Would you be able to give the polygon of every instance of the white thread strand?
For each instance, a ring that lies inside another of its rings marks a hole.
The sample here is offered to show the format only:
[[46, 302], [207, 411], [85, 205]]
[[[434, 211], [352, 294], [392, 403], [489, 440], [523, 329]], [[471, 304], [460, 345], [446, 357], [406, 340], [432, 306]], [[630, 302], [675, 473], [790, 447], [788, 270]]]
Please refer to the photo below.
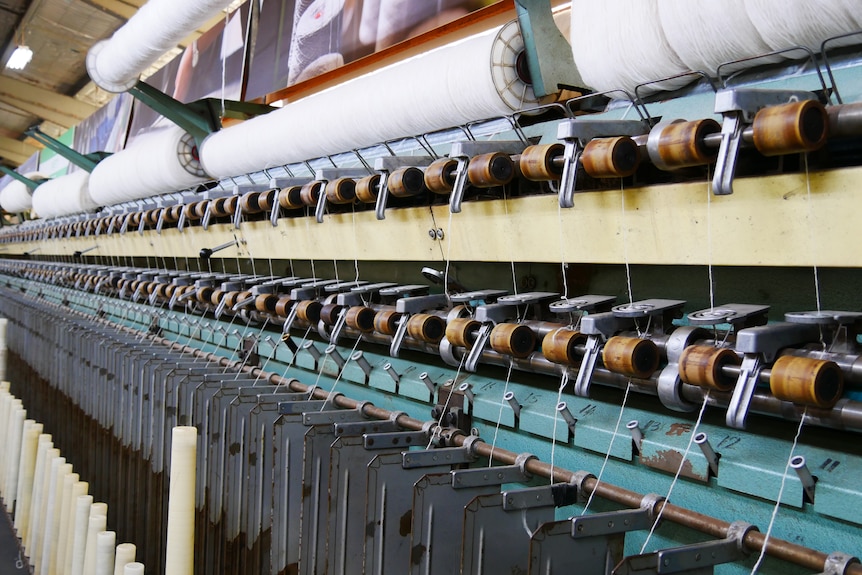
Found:
[[564, 371], [561, 377], [560, 386], [559, 384], [556, 403], [554, 407], [554, 420], [552, 432], [552, 439], [550, 459], [550, 482], [553, 486], [555, 475], [555, 458], [556, 436], [557, 425], [559, 417], [559, 413], [555, 407], [560, 404], [562, 397], [562, 393], [568, 382], [568, 371]]
[[587, 512], [594, 498], [600, 484], [611, 454], [612, 448], [620, 427], [627, 401], [631, 387], [630, 380], [627, 384], [615, 427], [608, 448], [598, 475], [596, 481], [595, 485], [581, 513], [582, 516]]
[[[678, 467], [665, 498], [665, 503], [668, 503], [689, 455], [694, 439], [697, 434], [705, 412], [709, 397], [709, 391], [704, 396], [703, 402], [694, 426], [690, 433], [689, 441], [683, 454]], [[640, 554], [644, 553], [652, 536], [662, 517], [665, 506], [663, 505], [651, 527], [641, 548]]]
[[489, 467], [493, 466], [493, 456], [498, 438], [498, 434], [501, 422], [503, 410], [507, 403], [505, 397], [507, 393], [511, 375], [513, 370], [514, 361], [510, 361], [505, 382], [504, 390], [503, 391], [500, 402], [500, 408], [495, 428], [493, 439], [489, 456]]
[[776, 503], [773, 509], [765, 536], [758, 558], [751, 571], [751, 575], [757, 573], [765, 557], [767, 547], [771, 534], [780, 506], [781, 499], [785, 488], [788, 471], [802, 431], [805, 419], [807, 415], [807, 406], [801, 417], [784, 470]]
[[536, 101], [530, 89], [516, 75], [517, 52], [523, 44], [517, 25], [509, 24], [500, 29], [492, 30], [425, 53], [370, 73], [287, 105], [280, 109], [208, 136], [202, 148], [202, 163], [212, 175], [220, 177], [253, 172], [269, 166], [281, 165], [372, 145], [380, 142], [424, 133], [476, 120], [510, 114], [523, 103], [529, 105]]

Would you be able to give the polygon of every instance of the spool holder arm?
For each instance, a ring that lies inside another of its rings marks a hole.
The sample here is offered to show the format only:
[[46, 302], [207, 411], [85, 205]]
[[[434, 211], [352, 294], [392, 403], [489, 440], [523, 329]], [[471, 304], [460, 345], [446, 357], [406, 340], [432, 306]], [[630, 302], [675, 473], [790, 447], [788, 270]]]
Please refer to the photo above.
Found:
[[[208, 135], [220, 129], [221, 123], [222, 100], [208, 98], [185, 104], [164, 93], [143, 81], [139, 79], [134, 86], [128, 90], [131, 95], [189, 133], [195, 140], [198, 148]], [[226, 117], [233, 117], [244, 118], [267, 113], [275, 109], [268, 105], [226, 100], [223, 104]]]
[[565, 147], [563, 157], [563, 168], [559, 191], [559, 205], [563, 208], [570, 208], [574, 206], [573, 198], [575, 190], [580, 157], [585, 145], [594, 138], [617, 136], [637, 136], [647, 134], [650, 127], [646, 122], [635, 120], [572, 120], [562, 121], [558, 126], [557, 139], [565, 141]]
[[478, 155], [496, 152], [512, 154], [520, 154], [526, 146], [524, 142], [517, 140], [511, 141], [475, 141], [457, 142], [452, 145], [449, 157], [456, 160], [457, 164], [454, 174], [454, 183], [450, 198], [450, 213], [460, 213], [464, 195], [469, 182], [468, 169], [471, 158]]
[[0, 165], [0, 171], [22, 183], [32, 190], [34, 190], [40, 185], [46, 181], [46, 179], [41, 179], [37, 180], [29, 178], [10, 168], [4, 165]]
[[73, 149], [65, 144], [41, 131], [36, 125], [26, 130], [25, 134], [31, 137], [77, 166], [89, 172], [93, 171], [100, 161], [111, 155], [111, 153], [105, 152], [95, 152], [87, 154], [83, 154]]
[[714, 113], [723, 115], [721, 138], [713, 181], [713, 194], [718, 195], [728, 195], [733, 193], [732, 181], [734, 179], [739, 152], [742, 145], [745, 129], [752, 123], [757, 112], [763, 108], [795, 101], [819, 99], [814, 92], [795, 90], [748, 89], [727, 89], [716, 92]]
[[[347, 178], [359, 178], [368, 175], [368, 171], [362, 168], [324, 168], [315, 171], [315, 180], [321, 181], [324, 189], [329, 181], [344, 177]], [[318, 223], [323, 223], [327, 202], [327, 194], [321, 189], [315, 209], [315, 218]]]
[[538, 98], [557, 92], [562, 86], [579, 87], [584, 85], [576, 69], [570, 44], [563, 36], [554, 21], [550, 0], [516, 0], [515, 5], [522, 36], [524, 41], [524, 54], [534, 93]]
[[375, 213], [377, 221], [385, 219], [385, 213], [387, 206], [389, 194], [388, 181], [389, 174], [398, 168], [415, 166], [416, 167], [427, 167], [434, 159], [429, 156], [391, 156], [375, 158], [374, 170], [379, 173], [380, 177], [377, 199], [375, 206]]

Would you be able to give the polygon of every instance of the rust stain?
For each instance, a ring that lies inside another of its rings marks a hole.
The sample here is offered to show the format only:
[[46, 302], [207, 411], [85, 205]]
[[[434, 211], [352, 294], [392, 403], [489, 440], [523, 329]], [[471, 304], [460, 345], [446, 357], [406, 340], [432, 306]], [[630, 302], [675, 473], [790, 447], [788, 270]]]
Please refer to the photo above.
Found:
[[665, 433], [668, 436], [681, 436], [685, 433], [691, 432], [692, 428], [692, 425], [688, 423], [674, 423], [670, 425], [669, 431]]
[[[679, 468], [682, 457], [682, 453], [672, 449], [656, 451], [655, 456], [649, 457], [641, 456], [641, 463], [649, 467], [675, 474]], [[679, 475], [700, 481], [707, 481], [708, 477], [699, 473], [694, 469], [690, 460], [686, 459]]]

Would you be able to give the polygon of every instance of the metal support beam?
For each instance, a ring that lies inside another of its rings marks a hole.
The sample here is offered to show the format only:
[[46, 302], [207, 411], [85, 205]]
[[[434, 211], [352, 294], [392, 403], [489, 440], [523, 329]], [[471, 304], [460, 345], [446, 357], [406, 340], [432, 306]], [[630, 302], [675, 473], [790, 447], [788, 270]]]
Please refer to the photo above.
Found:
[[515, 0], [519, 23], [524, 41], [524, 57], [535, 95], [540, 97], [555, 93], [563, 86], [572, 87], [582, 87], [583, 83], [574, 64], [571, 46], [557, 27], [554, 21], [550, 0]]
[[[69, 127], [88, 117], [97, 110], [97, 107], [68, 96], [63, 95], [4, 75], [3, 81], [0, 85], [0, 98], [9, 104], [61, 125]], [[21, 103], [28, 104], [27, 108], [20, 106]]]
[[37, 148], [18, 140], [0, 135], [0, 155], [7, 159], [20, 164], [24, 162], [34, 153], [39, 150]]
[[19, 181], [23, 183], [32, 190], [35, 190], [39, 185], [45, 181], [45, 179], [35, 180], [31, 179], [4, 165], [0, 165], [0, 171]]
[[97, 152], [86, 154], [82, 154], [56, 139], [40, 131], [38, 127], [34, 126], [27, 130], [26, 134], [68, 160], [77, 166], [89, 172], [93, 170], [100, 161], [111, 154], [106, 152]]

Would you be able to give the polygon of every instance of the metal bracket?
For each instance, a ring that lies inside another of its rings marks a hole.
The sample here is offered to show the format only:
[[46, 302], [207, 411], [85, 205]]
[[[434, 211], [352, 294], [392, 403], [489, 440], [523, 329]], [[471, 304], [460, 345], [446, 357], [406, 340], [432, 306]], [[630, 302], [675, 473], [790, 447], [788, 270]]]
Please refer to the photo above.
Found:
[[672, 410], [680, 412], [690, 412], [696, 410], [698, 406], [685, 400], [680, 393], [682, 384], [679, 373], [679, 359], [684, 349], [706, 335], [702, 328], [692, 325], [677, 328], [668, 338], [665, 346], [668, 363], [658, 376], [657, 385], [658, 396], [663, 405]]
[[452, 489], [459, 489], [490, 485], [500, 485], [510, 483], [523, 483], [529, 481], [532, 476], [525, 468], [526, 462], [532, 459], [536, 459], [536, 455], [528, 454], [519, 454], [514, 465], [477, 468], [472, 469], [456, 470], [451, 472], [452, 482]]
[[522, 36], [524, 41], [524, 52], [534, 94], [539, 98], [554, 93], [562, 86], [581, 87], [585, 85], [577, 72], [570, 44], [562, 35], [554, 20], [550, 2], [546, 0], [516, 0], [515, 4]]
[[322, 182], [322, 186], [315, 209], [315, 218], [318, 223], [322, 223], [326, 207], [327, 199], [325, 191], [326, 183], [332, 180], [344, 177], [362, 177], [368, 175], [368, 171], [362, 168], [323, 168], [315, 171], [315, 180]]
[[284, 188], [308, 183], [309, 178], [271, 178], [269, 182], [269, 189], [276, 189], [277, 191], [273, 200], [273, 205], [270, 214], [270, 222], [273, 227], [277, 226], [280, 213], [280, 209], [279, 198]]
[[856, 564], [860, 563], [859, 559], [844, 553], [838, 552], [833, 552], [828, 555], [824, 565], [824, 570], [816, 575], [844, 575], [850, 565]]
[[722, 114], [723, 118], [720, 143], [713, 180], [713, 193], [717, 195], [727, 195], [733, 193], [732, 183], [735, 175], [736, 166], [745, 128], [753, 122], [754, 117], [759, 110], [766, 107], [783, 104], [788, 102], [817, 99], [815, 93], [798, 90], [739, 89], [725, 89], [715, 93], [715, 113]]
[[494, 326], [493, 322], [484, 322], [477, 332], [475, 341], [464, 363], [464, 369], [469, 372], [475, 372], [479, 361], [484, 351], [488, 344], [491, 332]]
[[450, 197], [450, 213], [460, 213], [464, 195], [468, 182], [468, 166], [472, 157], [482, 154], [497, 152], [516, 154], [521, 153], [526, 146], [522, 141], [470, 141], [453, 143], [450, 152], [449, 157], [457, 161], [457, 166], [455, 170], [455, 180]]
[[376, 219], [381, 220], [385, 219], [385, 213], [387, 206], [389, 193], [388, 184], [388, 178], [390, 173], [395, 170], [404, 167], [426, 167], [434, 160], [429, 156], [387, 156], [375, 159], [374, 170], [380, 174], [380, 180], [378, 186], [378, 193], [375, 208]]

